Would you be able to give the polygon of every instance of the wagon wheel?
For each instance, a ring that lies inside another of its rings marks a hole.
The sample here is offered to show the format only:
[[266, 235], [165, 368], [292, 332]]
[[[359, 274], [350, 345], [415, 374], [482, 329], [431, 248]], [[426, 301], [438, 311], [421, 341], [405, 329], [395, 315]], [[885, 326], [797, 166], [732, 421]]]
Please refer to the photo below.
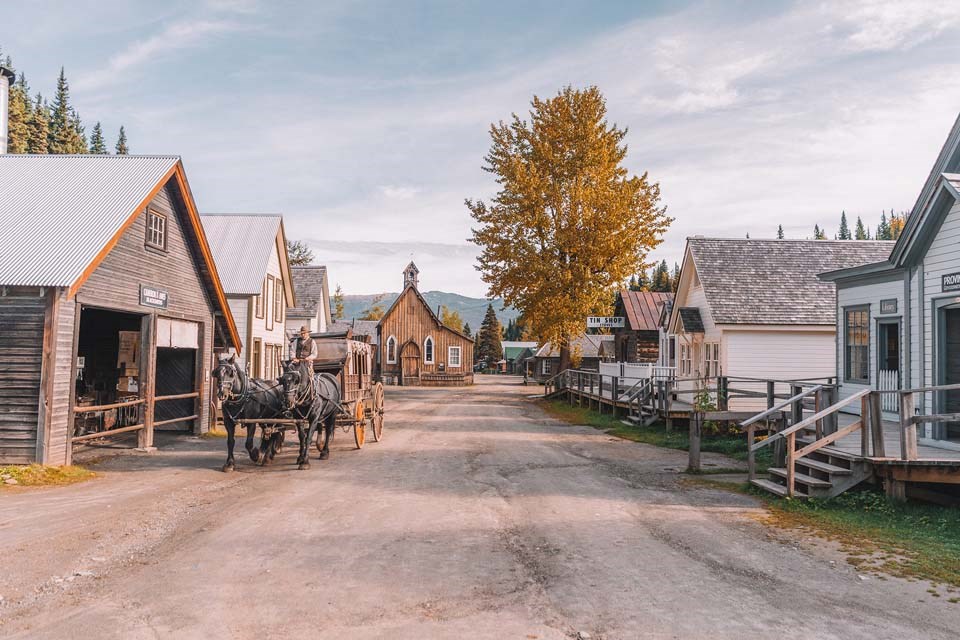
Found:
[[354, 433], [356, 445], [358, 449], [363, 447], [365, 440], [365, 416], [363, 402], [362, 400], [358, 400], [355, 407], [353, 416], [354, 420]]
[[377, 442], [381, 441], [382, 437], [384, 414], [384, 393], [382, 383], [378, 383], [373, 387], [372, 400], [373, 404], [371, 412], [371, 418], [370, 420], [373, 431], [374, 440]]

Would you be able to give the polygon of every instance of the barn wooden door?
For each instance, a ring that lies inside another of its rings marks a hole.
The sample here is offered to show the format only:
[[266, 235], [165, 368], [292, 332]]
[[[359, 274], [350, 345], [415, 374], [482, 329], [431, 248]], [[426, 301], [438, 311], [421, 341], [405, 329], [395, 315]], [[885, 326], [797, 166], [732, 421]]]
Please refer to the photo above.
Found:
[[402, 377], [401, 384], [416, 384], [419, 378], [420, 352], [419, 346], [413, 342], [407, 342], [401, 350], [401, 361]]

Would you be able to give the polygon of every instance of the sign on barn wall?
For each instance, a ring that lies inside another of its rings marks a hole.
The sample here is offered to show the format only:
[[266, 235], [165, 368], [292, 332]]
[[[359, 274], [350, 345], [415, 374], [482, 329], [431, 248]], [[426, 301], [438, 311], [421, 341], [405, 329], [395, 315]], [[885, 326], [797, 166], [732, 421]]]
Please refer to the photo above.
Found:
[[625, 317], [609, 317], [589, 316], [587, 319], [587, 328], [625, 328]]
[[168, 299], [168, 292], [157, 288], [141, 284], [140, 287], [140, 305], [163, 309], [167, 309]]
[[895, 297], [894, 299], [882, 299], [880, 302], [880, 313], [885, 314], [896, 313], [898, 309], [898, 301]]
[[942, 276], [942, 291], [956, 291], [960, 290], [960, 273], [952, 273], [950, 274], [946, 274]]

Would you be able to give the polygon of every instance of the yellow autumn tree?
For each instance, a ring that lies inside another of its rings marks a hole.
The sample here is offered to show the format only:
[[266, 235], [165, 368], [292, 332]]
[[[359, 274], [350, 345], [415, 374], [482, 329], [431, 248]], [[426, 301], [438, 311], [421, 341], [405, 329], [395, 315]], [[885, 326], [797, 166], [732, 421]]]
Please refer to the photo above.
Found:
[[462, 333], [464, 321], [458, 311], [449, 309], [445, 304], [441, 308], [441, 315], [440, 319], [442, 324], [449, 328]]
[[478, 267], [492, 297], [500, 297], [521, 312], [533, 337], [559, 345], [561, 371], [570, 367], [570, 339], [583, 331], [587, 315], [608, 313], [613, 290], [646, 265], [647, 252], [659, 245], [671, 221], [660, 201], [659, 185], [649, 180], [647, 174], [632, 176], [622, 164], [628, 150], [623, 141], [628, 131], [607, 123], [605, 100], [596, 86], [581, 90], [567, 87], [550, 99], [533, 98], [529, 122], [513, 114], [511, 122], [491, 125], [492, 144], [483, 168], [494, 175], [500, 189], [489, 202], [465, 200], [477, 224], [472, 233], [472, 241], [481, 247]]

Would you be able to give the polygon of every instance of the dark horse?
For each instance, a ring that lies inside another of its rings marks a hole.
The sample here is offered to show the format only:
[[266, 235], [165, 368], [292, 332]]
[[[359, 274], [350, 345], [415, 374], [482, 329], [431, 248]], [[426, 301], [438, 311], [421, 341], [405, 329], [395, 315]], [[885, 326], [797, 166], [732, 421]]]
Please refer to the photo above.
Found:
[[341, 409], [340, 402], [340, 390], [336, 378], [326, 373], [312, 375], [308, 366], [290, 365], [280, 379], [284, 394], [285, 408], [291, 418], [303, 420], [309, 425], [305, 430], [299, 423], [297, 428], [299, 443], [298, 469], [308, 469], [310, 465], [309, 460], [309, 445], [318, 426], [322, 421], [325, 431], [324, 445], [321, 450], [320, 459], [327, 459], [329, 455], [329, 446], [333, 437], [338, 413]]
[[[286, 409], [281, 385], [269, 381], [249, 378], [237, 363], [235, 355], [221, 360], [212, 374], [218, 385], [217, 393], [222, 406], [224, 424], [227, 431], [228, 456], [222, 471], [231, 471], [235, 468], [234, 455], [236, 420], [261, 418], [267, 421], [272, 418], [284, 418]], [[262, 439], [261, 444], [263, 451], [253, 445], [256, 428], [256, 423], [246, 423], [246, 436], [245, 447], [254, 463], [270, 461], [278, 450], [282, 442], [282, 431]]]

